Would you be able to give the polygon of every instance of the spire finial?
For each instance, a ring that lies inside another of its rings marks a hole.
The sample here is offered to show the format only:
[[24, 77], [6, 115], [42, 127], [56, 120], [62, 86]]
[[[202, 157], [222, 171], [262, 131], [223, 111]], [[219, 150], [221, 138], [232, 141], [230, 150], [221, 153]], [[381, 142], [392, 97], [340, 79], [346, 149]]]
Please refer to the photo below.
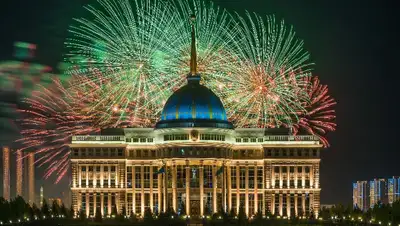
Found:
[[197, 73], [197, 57], [196, 48], [195, 31], [195, 26], [194, 28], [195, 20], [196, 18], [194, 14], [192, 14], [190, 19], [191, 19], [192, 24], [191, 27], [192, 27], [191, 34], [191, 55], [190, 68], [190, 72], [191, 76], [195, 76]]

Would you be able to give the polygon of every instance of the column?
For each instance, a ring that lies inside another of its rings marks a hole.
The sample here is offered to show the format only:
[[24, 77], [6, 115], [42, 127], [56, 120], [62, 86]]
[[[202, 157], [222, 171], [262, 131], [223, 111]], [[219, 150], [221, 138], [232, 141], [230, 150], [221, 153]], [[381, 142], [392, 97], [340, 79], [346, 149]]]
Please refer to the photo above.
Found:
[[93, 183], [93, 187], [96, 188], [100, 186], [97, 184], [97, 172], [95, 164], [93, 167], [93, 179], [92, 177]]
[[279, 215], [282, 216], [283, 214], [283, 205], [282, 207], [283, 203], [283, 195], [281, 192], [279, 195]]
[[177, 190], [176, 186], [177, 178], [177, 171], [176, 164], [177, 163], [173, 162], [171, 168], [172, 166], [172, 205], [175, 212], [177, 211]]
[[200, 215], [203, 216], [204, 214], [204, 169], [203, 162], [201, 159], [200, 164], [200, 176], [199, 174], [200, 184]]
[[110, 191], [108, 194], [108, 200], [107, 198], [108, 203], [107, 201], [108, 209], [108, 215], [111, 215], [111, 201], [112, 197]]
[[136, 169], [135, 165], [132, 165], [132, 198], [133, 196], [132, 201], [132, 211], [134, 214], [138, 214], [136, 212], [136, 199], [135, 195], [136, 191], [135, 192], [136, 186], [136, 180], [135, 182], [136, 178]]
[[286, 170], [287, 174], [286, 172], [287, 179], [286, 177], [287, 181], [287, 188], [290, 188], [290, 166], [286, 166]]
[[115, 202], [117, 203], [115, 203], [117, 211], [117, 214], [121, 212], [120, 205], [120, 199], [119, 192], [118, 192], [116, 193], [115, 194]]
[[254, 182], [255, 180], [254, 189], [254, 213], [257, 213], [258, 211], [258, 200], [259, 202], [258, 197], [258, 176], [257, 178], [258, 174], [257, 170], [258, 168], [256, 163], [256, 166], [254, 168]]
[[302, 166], [302, 188], [305, 188], [305, 168], [306, 167]]
[[213, 195], [212, 199], [213, 201], [213, 213], [216, 213], [217, 211], [217, 198], [216, 200], [217, 192], [217, 185], [216, 168], [216, 163], [215, 161], [212, 167], [212, 171], [213, 185]]
[[228, 211], [227, 210], [227, 199], [226, 195], [228, 194], [226, 194], [227, 188], [227, 175], [225, 163], [223, 163], [223, 168], [224, 166], [223, 170], [222, 179], [223, 179], [222, 184], [222, 205], [223, 205], [222, 207], [224, 212]]
[[162, 207], [161, 209], [163, 201], [162, 198], [162, 174], [158, 174], [158, 179], [157, 177], [158, 181], [158, 207], [160, 213], [162, 209]]
[[104, 180], [104, 168], [102, 164], [100, 167], [100, 187], [103, 188]]
[[231, 183], [231, 167], [229, 164], [227, 167], [227, 178], [226, 176], [227, 184], [227, 197], [228, 195], [227, 204], [227, 212], [230, 212], [232, 208], [232, 200]]
[[310, 170], [309, 172], [310, 188], [313, 188], [314, 186], [314, 172], [313, 174], [314, 168], [312, 164], [310, 167], [309, 165]]
[[[296, 190], [298, 187], [298, 167], [296, 166], [294, 166], [294, 184]], [[296, 214], [297, 216], [297, 213]]]
[[89, 192], [86, 192], [85, 197], [86, 195], [86, 216], [89, 217]]
[[108, 187], [111, 188], [111, 165], [108, 165]]
[[188, 159], [186, 162], [186, 214], [189, 215], [190, 215], [190, 167]]
[[317, 190], [319, 187], [319, 163], [315, 163], [313, 168], [314, 170], [314, 181], [315, 179], [314, 185], [316, 186], [314, 186]]
[[302, 197], [301, 196], [302, 200], [302, 211], [304, 217], [305, 214], [306, 207], [305, 204], [305, 195], [304, 193], [301, 195]]
[[119, 165], [116, 165], [115, 178], [115, 187], [118, 188], [119, 186], [118, 187], [119, 183]]
[[[270, 163], [266, 163], [270, 166], [268, 167], [271, 168], [271, 187], [269, 185], [267, 180], [267, 185], [266, 187], [267, 189], [272, 188], [270, 187], [275, 188], [275, 182], [276, 184], [275, 177], [275, 167], [271, 165], [273, 164]], [[268, 178], [268, 172], [266, 173], [267, 175]]]
[[141, 189], [141, 216], [144, 216], [144, 210], [145, 212], [144, 205], [144, 200], [145, 202], [144, 195], [145, 197], [144, 192], [144, 165], [142, 164], [140, 168], [141, 170], [141, 186], [142, 184]]
[[90, 187], [89, 186], [89, 165], [86, 165], [86, 188]]
[[77, 209], [75, 211], [75, 215], [78, 215], [81, 209], [82, 199], [82, 194], [83, 193], [79, 192], [77, 194]]
[[294, 194], [294, 204], [295, 216], [298, 216], [298, 194], [296, 194], [298, 193]]
[[104, 194], [102, 191], [100, 194], [100, 201], [101, 215], [104, 216]]
[[245, 170], [245, 212], [248, 217], [249, 215], [249, 186], [248, 182], [249, 178], [249, 168], [247, 164], [246, 163]]
[[[276, 202], [275, 198], [275, 194], [273, 192], [271, 195], [272, 196], [271, 199], [271, 204], [270, 211], [272, 215], [275, 215], [275, 200]], [[269, 195], [271, 194], [267, 194]]]
[[291, 197], [290, 193], [287, 193], [286, 195], [287, 197], [285, 198], [287, 198], [286, 203], [287, 215], [289, 219], [291, 215], [291, 210], [290, 205], [291, 207], [290, 197]]
[[78, 169], [78, 187], [81, 188], [81, 184], [82, 174], [81, 166], [79, 164]]
[[150, 166], [150, 208], [153, 213], [154, 202], [153, 204], [154, 201], [153, 198], [153, 177], [154, 173], [153, 170], [153, 166]]
[[239, 190], [240, 184], [240, 166], [238, 165], [236, 165], [236, 195], [237, 193], [236, 198], [237, 199], [236, 202], [237, 206], [236, 207], [237, 215], [239, 211], [239, 206], [241, 205], [240, 200], [240, 194]]
[[279, 166], [279, 188], [282, 188], [283, 186], [283, 179], [282, 170], [282, 166]]
[[94, 212], [93, 210], [94, 217], [96, 215], [97, 203], [97, 193], [94, 192], [93, 195], [93, 204]]

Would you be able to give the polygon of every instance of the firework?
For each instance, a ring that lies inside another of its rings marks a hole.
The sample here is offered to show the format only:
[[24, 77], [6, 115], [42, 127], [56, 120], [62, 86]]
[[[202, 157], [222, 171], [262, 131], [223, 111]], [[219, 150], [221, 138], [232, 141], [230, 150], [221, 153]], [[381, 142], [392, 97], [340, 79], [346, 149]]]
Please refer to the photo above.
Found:
[[336, 103], [328, 96], [326, 86], [320, 85], [318, 79], [312, 79], [308, 52], [304, 50], [302, 41], [297, 39], [293, 29], [269, 16], [265, 18], [249, 14], [244, 18], [237, 15], [233, 16], [209, 3], [205, 3], [199, 0], [188, 1], [124, 0], [98, 0], [101, 8], [85, 7], [91, 14], [91, 19], [78, 19], [70, 29], [71, 36], [65, 44], [68, 50], [66, 57], [68, 64], [66, 71], [70, 79], [66, 85], [58, 80], [53, 80], [53, 88], [44, 87], [31, 98], [25, 100], [27, 107], [20, 111], [26, 116], [22, 121], [24, 138], [20, 140], [27, 150], [35, 149], [40, 156], [37, 160], [38, 165], [48, 165], [45, 178], [56, 172], [58, 182], [68, 170], [69, 144], [72, 136], [97, 133], [99, 128], [116, 127], [152, 127], [157, 121], [165, 102], [174, 91], [186, 83], [186, 76], [189, 72], [191, 29], [189, 15], [195, 14], [196, 43], [198, 62], [198, 70], [202, 77], [202, 83], [213, 90], [222, 100], [230, 120], [237, 127], [292, 127], [296, 135], [302, 131], [319, 136], [324, 145], [329, 145], [324, 137], [325, 133], [335, 129], [333, 107]]
[[99, 0], [101, 8], [97, 9], [90, 6], [85, 8], [92, 14], [93, 20], [83, 19], [76, 19], [77, 25], [71, 27], [70, 31], [73, 36], [66, 43], [68, 50], [67, 61], [79, 66], [79, 70], [74, 67], [69, 70], [70, 75], [79, 75], [88, 77], [87, 83], [91, 82], [89, 91], [86, 83], [78, 79], [72, 86], [81, 86], [78, 88], [101, 98], [91, 104], [88, 110], [94, 112], [108, 108], [109, 116], [117, 107], [122, 116], [128, 114], [132, 117], [140, 119], [151, 118], [157, 118], [166, 100], [172, 93], [174, 88], [180, 87], [183, 83], [184, 79], [171, 72], [169, 65], [170, 60], [176, 58], [176, 52], [168, 41], [171, 33], [172, 25], [176, 20], [169, 6], [157, 1], [131, 1], [126, 0], [118, 1]]
[[277, 23], [274, 17], [268, 16], [265, 21], [261, 16], [247, 14], [247, 18], [237, 17], [238, 23], [235, 29], [238, 34], [235, 39], [234, 47], [238, 65], [231, 68], [230, 76], [219, 76], [210, 85], [221, 98], [227, 110], [228, 116], [237, 127], [277, 127], [291, 125], [297, 122], [297, 118], [291, 116], [305, 111], [301, 103], [308, 100], [304, 87], [308, 85], [303, 78], [311, 76], [308, 52], [303, 49], [303, 42], [296, 39], [293, 29], [288, 29], [283, 21]]
[[[170, 73], [180, 77], [185, 77], [189, 72], [191, 40], [191, 24], [194, 23], [196, 38], [197, 68], [197, 72], [201, 74], [202, 78], [202, 82], [206, 84], [215, 82], [216, 77], [228, 76], [229, 72], [233, 70], [231, 67], [239, 66], [234, 61], [233, 50], [231, 47], [235, 37], [236, 31], [229, 29], [234, 26], [234, 22], [229, 14], [224, 10], [217, 7], [211, 2], [196, 0], [191, 1], [174, 1], [173, 10], [174, 18], [177, 18], [176, 23], [172, 24], [173, 28], [168, 41], [173, 46], [174, 53], [177, 57], [170, 62], [169, 67]], [[189, 20], [188, 15], [195, 15], [195, 21]]]
[[310, 100], [309, 102], [302, 102], [303, 106], [307, 111], [298, 114], [298, 123], [293, 126], [293, 133], [295, 134], [303, 132], [317, 136], [321, 141], [326, 148], [330, 145], [325, 137], [327, 132], [334, 131], [336, 127], [335, 118], [336, 120], [335, 110], [332, 108], [336, 105], [336, 101], [328, 94], [328, 89], [327, 85], [320, 84], [319, 78], [315, 76], [305, 78], [309, 84], [306, 90]]
[[46, 87], [39, 85], [42, 90], [33, 92], [32, 97], [24, 99], [23, 104], [26, 106], [18, 110], [23, 116], [19, 124], [24, 128], [21, 132], [22, 138], [17, 141], [22, 143], [24, 147], [18, 151], [30, 151], [34, 150], [35, 154], [40, 156], [35, 162], [39, 166], [46, 165], [48, 166], [44, 177], [47, 178], [55, 172], [57, 176], [56, 182], [63, 178], [69, 167], [69, 150], [68, 145], [73, 135], [88, 134], [98, 132], [98, 128], [92, 127], [92, 117], [83, 115], [73, 110], [79, 108], [81, 104], [74, 101], [74, 99], [58, 79], [53, 79], [53, 83], [51, 87]]

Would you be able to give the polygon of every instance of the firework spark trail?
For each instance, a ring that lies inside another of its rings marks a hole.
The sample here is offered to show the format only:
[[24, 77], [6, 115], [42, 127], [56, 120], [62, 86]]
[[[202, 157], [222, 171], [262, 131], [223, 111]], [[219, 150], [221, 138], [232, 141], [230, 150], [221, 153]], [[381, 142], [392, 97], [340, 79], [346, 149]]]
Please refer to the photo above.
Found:
[[307, 94], [303, 89], [309, 84], [302, 78], [311, 76], [309, 58], [308, 52], [304, 50], [302, 41], [296, 39], [295, 32], [291, 29], [287, 29], [283, 21], [276, 22], [274, 16], [267, 16], [265, 20], [260, 16], [248, 13], [245, 18], [236, 15], [237, 20], [236, 29], [237, 33], [234, 44], [234, 47], [238, 65], [232, 68], [233, 70], [228, 77], [219, 77], [218, 80], [223, 83], [225, 88], [221, 89], [215, 88], [216, 92], [221, 98], [227, 110], [228, 117], [232, 120], [237, 127], [272, 127], [289, 126], [298, 122], [298, 117], [291, 117], [298, 112], [304, 112], [305, 110], [301, 103], [309, 101]]
[[318, 77], [317, 76], [305, 78], [309, 84], [306, 90], [309, 96], [310, 102], [302, 102], [303, 106], [306, 110], [306, 112], [301, 112], [298, 114], [299, 122], [293, 126], [294, 134], [304, 131], [310, 134], [317, 136], [321, 141], [325, 147], [329, 147], [329, 143], [325, 136], [329, 131], [335, 131], [336, 127], [335, 119], [336, 119], [335, 111], [333, 108], [337, 103], [328, 93], [328, 89], [327, 85], [321, 85]]

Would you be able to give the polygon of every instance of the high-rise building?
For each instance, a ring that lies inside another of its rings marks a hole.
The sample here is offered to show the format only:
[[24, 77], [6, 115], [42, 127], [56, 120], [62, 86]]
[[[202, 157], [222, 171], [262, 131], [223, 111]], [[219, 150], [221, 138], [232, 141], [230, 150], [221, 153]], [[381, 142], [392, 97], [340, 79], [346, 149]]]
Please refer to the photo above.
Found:
[[375, 179], [368, 181], [358, 181], [353, 184], [353, 205], [365, 211], [379, 203], [386, 204], [391, 204], [395, 201], [400, 199], [400, 177], [393, 177], [386, 179], [378, 178], [380, 179]]
[[17, 150], [16, 153], [16, 191], [16, 196], [23, 196], [23, 153], [21, 150]]
[[393, 177], [388, 179], [387, 180], [387, 189], [388, 199], [388, 203], [391, 204], [397, 200], [400, 200], [400, 177]]
[[238, 212], [241, 207], [249, 217], [259, 212], [265, 215], [268, 212], [286, 217], [309, 215], [318, 216], [320, 201], [320, 152], [322, 145], [317, 137], [312, 135], [302, 136], [293, 136], [287, 129], [268, 129], [256, 128], [234, 129], [232, 123], [228, 121], [224, 107], [219, 98], [208, 88], [200, 84], [201, 76], [197, 74], [194, 35], [194, 28], [192, 28], [192, 48], [190, 73], [187, 78], [188, 84], [176, 91], [167, 101], [161, 115], [161, 119], [154, 128], [133, 128], [105, 129], [99, 136], [73, 136], [71, 145], [72, 193], [72, 204], [75, 211], [83, 211], [88, 215], [93, 216], [99, 208], [103, 215], [110, 215], [115, 208], [118, 212], [125, 208], [129, 214], [142, 214], [148, 207], [154, 212], [161, 212], [171, 208], [178, 213], [184, 212], [189, 215], [201, 216], [215, 213], [221, 209]]
[[369, 192], [370, 194], [369, 186], [369, 182], [367, 181], [358, 181], [355, 183], [353, 183], [353, 203], [354, 207], [356, 207], [362, 210], [365, 210], [369, 208], [370, 206]]
[[3, 147], [3, 198], [6, 200], [10, 200], [10, 149], [7, 147]]
[[34, 168], [35, 158], [34, 153], [28, 153], [28, 182], [29, 180], [28, 189], [28, 202], [32, 205], [34, 202], [35, 204], [35, 166]]

